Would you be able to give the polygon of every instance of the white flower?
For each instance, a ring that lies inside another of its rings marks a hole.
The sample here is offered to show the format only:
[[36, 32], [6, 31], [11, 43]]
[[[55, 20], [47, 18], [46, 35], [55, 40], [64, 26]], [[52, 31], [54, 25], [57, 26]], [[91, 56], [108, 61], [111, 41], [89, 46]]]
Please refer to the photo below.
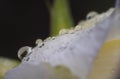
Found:
[[[107, 36], [111, 37], [112, 36], [107, 34], [109, 33], [117, 34], [117, 31], [119, 31], [120, 27], [120, 0], [117, 0], [117, 4], [118, 3], [113, 11], [107, 16], [104, 14], [103, 14], [97, 18], [98, 17], [96, 16], [86, 21], [85, 23], [92, 21], [93, 19], [95, 20], [97, 19], [97, 21], [94, 21], [94, 23], [88, 27], [84, 29], [79, 28], [81, 29], [76, 30], [76, 28], [71, 30], [73, 32], [70, 32], [57, 36], [46, 41], [44, 41], [32, 49], [30, 54], [23, 58], [22, 63], [17, 67], [11, 70], [6, 74], [5, 79], [86, 79], [88, 75], [91, 68], [93, 62], [96, 57], [101, 46], [104, 42], [105, 41]], [[102, 15], [102, 20], [101, 18]], [[78, 28], [79, 24], [77, 27]], [[117, 28], [118, 30], [116, 31]]]

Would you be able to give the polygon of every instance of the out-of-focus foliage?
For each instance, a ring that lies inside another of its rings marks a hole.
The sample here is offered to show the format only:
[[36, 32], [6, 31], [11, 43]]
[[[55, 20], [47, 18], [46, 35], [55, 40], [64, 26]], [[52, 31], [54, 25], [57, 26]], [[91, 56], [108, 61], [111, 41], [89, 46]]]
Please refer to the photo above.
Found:
[[19, 64], [19, 62], [15, 60], [6, 58], [0, 57], [0, 79], [4, 79], [4, 76], [6, 72], [10, 69], [11, 69]]
[[[54, 0], [53, 3], [52, 7], [51, 5], [50, 7], [50, 3], [48, 7], [50, 12], [50, 22], [51, 20], [50, 27], [50, 35], [53, 36], [58, 34], [60, 29], [64, 29], [62, 28], [66, 29], [69, 28], [73, 26], [73, 19], [72, 19], [70, 10], [69, 6], [68, 2], [69, 4], [69, 0]], [[50, 2], [45, 2], [48, 3]]]

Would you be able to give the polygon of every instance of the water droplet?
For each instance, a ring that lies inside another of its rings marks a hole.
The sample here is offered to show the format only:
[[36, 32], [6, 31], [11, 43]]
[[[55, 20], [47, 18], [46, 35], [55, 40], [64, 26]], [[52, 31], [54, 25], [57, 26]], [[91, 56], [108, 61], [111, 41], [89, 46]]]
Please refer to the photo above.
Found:
[[89, 13], [88, 13], [86, 17], [86, 19], [90, 19], [93, 18], [98, 15], [98, 13], [94, 11], [93, 11]]
[[46, 42], [50, 40], [54, 40], [56, 38], [54, 37], [49, 37], [45, 39], [44, 42]]
[[62, 29], [59, 31], [59, 35], [67, 34], [69, 31], [68, 29]]
[[25, 47], [20, 48], [18, 52], [18, 58], [22, 60], [23, 58], [31, 52], [32, 48], [28, 46], [23, 46]]
[[42, 39], [37, 39], [35, 43], [36, 45], [41, 46], [43, 43]]

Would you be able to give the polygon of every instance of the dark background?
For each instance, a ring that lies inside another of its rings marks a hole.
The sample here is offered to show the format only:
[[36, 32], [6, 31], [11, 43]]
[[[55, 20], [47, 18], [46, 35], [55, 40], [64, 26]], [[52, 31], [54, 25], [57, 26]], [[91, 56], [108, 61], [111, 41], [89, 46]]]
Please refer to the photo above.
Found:
[[[49, 36], [49, 29], [50, 19], [48, 10], [45, 4], [44, 0], [0, 0], [0, 56], [2, 56], [12, 58], [17, 58], [17, 52], [20, 47], [28, 45], [29, 46], [35, 46], [34, 41], [38, 38], [44, 39]], [[75, 25], [82, 19], [85, 19], [86, 14], [91, 11], [96, 11], [100, 13], [107, 10], [114, 5], [114, 0], [69, 0], [70, 2], [70, 6], [73, 19], [74, 19]]]

